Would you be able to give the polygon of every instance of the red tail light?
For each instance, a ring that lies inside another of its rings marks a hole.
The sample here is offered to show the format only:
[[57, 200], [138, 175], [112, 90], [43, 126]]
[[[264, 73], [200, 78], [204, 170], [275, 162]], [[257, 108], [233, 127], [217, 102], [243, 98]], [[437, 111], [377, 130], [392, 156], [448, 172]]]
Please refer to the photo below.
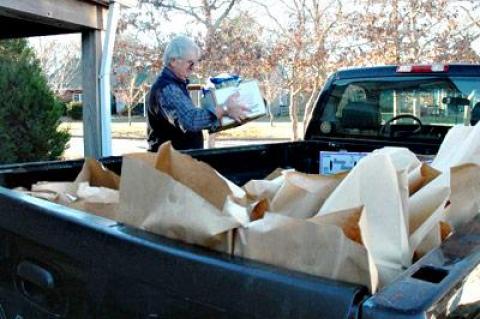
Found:
[[438, 64], [433, 64], [431, 65], [405, 65], [397, 66], [396, 72], [399, 73], [423, 73], [442, 72], [447, 72], [449, 67], [448, 65]]

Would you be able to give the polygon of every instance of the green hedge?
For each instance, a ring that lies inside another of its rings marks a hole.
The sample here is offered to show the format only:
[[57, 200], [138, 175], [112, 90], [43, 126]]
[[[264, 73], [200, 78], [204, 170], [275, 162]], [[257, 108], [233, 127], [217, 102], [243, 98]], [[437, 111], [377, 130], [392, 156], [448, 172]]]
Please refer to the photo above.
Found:
[[67, 116], [68, 116], [75, 120], [81, 120], [83, 116], [83, 104], [80, 102], [76, 102], [72, 101], [67, 104]]

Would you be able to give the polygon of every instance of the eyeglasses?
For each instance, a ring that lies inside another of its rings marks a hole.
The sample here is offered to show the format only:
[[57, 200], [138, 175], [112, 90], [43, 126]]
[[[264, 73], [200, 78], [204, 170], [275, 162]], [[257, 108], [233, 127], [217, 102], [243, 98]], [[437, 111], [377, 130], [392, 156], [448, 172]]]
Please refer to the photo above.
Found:
[[199, 63], [198, 62], [198, 61], [193, 60], [189, 60], [181, 59], [188, 63], [189, 68], [193, 68], [195, 64]]

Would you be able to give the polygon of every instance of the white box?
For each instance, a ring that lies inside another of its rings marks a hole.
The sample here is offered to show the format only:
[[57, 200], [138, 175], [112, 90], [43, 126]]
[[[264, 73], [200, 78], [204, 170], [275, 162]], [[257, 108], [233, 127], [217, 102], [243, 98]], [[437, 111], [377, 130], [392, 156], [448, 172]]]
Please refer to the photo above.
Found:
[[248, 80], [241, 83], [237, 86], [228, 87], [212, 90], [214, 101], [216, 105], [221, 105], [225, 103], [229, 96], [237, 92], [240, 94], [239, 100], [251, 110], [247, 114], [247, 118], [241, 123], [239, 123], [229, 117], [223, 117], [221, 121], [221, 126], [220, 130], [244, 124], [244, 123], [258, 118], [266, 114], [266, 108], [265, 103], [259, 88], [258, 81], [254, 80]]

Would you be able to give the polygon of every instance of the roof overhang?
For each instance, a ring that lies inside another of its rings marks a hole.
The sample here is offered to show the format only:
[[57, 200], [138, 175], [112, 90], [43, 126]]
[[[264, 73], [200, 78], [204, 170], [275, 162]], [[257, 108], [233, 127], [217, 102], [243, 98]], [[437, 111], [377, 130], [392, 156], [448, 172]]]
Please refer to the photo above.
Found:
[[109, 2], [101, 0], [26, 0], [19, 1], [0, 0], [0, 38], [11, 38], [81, 32], [87, 29], [92, 29], [103, 30]]

